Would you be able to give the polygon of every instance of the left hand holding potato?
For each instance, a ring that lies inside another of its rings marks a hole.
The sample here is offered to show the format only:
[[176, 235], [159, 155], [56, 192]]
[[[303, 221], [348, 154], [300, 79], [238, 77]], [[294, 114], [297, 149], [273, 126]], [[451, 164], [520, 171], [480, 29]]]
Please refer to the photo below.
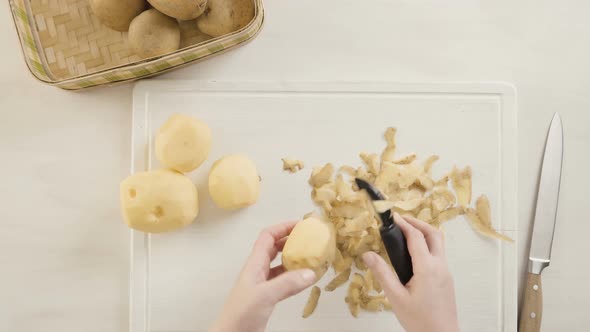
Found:
[[288, 222], [267, 228], [261, 232], [248, 259], [243, 268], [225, 304], [219, 317], [210, 330], [212, 332], [228, 332], [232, 331], [255, 332], [264, 331], [276, 304], [281, 301], [299, 293], [314, 284], [316, 280], [316, 274], [311, 270], [306, 269], [286, 272], [282, 265], [271, 268], [270, 264], [282, 249], [288, 236], [298, 222]]

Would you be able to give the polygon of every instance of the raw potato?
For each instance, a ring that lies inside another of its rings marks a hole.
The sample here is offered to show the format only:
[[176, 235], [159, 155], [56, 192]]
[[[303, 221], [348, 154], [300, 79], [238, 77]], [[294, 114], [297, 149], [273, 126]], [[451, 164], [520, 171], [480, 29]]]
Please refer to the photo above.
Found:
[[229, 155], [218, 160], [214, 163], [210, 171], [209, 178], [209, 188], [210, 196], [218, 207], [225, 209], [232, 210], [246, 207], [252, 205], [257, 202], [260, 192], [260, 179], [255, 164], [247, 157], [243, 155]]
[[207, 0], [147, 0], [155, 9], [168, 16], [182, 20], [189, 20], [194, 19], [198, 17], [206, 10]]
[[101, 22], [106, 26], [117, 31], [128, 31], [130, 24], [134, 18], [142, 12], [146, 8], [146, 4], [145, 0], [90, 0], [90, 4], [92, 11]]
[[319, 287], [313, 285], [310, 295], [306, 304], [304, 308], [302, 316], [303, 318], [307, 318], [312, 315], [316, 308], [321, 294], [321, 291]]
[[197, 216], [199, 211], [197, 190], [191, 180], [182, 174], [169, 170], [156, 170], [147, 172], [138, 173], [127, 178], [120, 184], [120, 198], [124, 220], [130, 228], [149, 233], [161, 233], [176, 230], [192, 223]]
[[334, 260], [336, 248], [335, 239], [335, 233], [333, 225], [320, 219], [312, 218], [308, 218], [298, 223], [287, 238], [282, 254], [282, 264], [288, 270], [306, 269], [313, 269], [318, 280], [322, 277]]
[[178, 22], [174, 19], [163, 14], [154, 9], [150, 9], [145, 11], [135, 18], [131, 23], [128, 34], [129, 42], [134, 52], [143, 59], [159, 56], [176, 51], [180, 48], [180, 30]]
[[195, 45], [208, 40], [212, 38], [211, 36], [207, 35], [199, 30], [197, 26], [197, 20], [183, 21], [179, 21], [179, 23], [181, 34], [181, 41], [180, 48], [183, 48]]
[[158, 160], [167, 167], [174, 170], [187, 173], [192, 171], [199, 167], [207, 158], [209, 154], [211, 146], [211, 130], [205, 123], [192, 117], [180, 114], [173, 114], [160, 128], [155, 140], [155, 153]]
[[231, 33], [244, 27], [254, 18], [254, 0], [208, 0], [207, 4], [207, 8], [201, 17], [199, 17], [198, 24], [199, 30], [213, 37], [217, 37]]

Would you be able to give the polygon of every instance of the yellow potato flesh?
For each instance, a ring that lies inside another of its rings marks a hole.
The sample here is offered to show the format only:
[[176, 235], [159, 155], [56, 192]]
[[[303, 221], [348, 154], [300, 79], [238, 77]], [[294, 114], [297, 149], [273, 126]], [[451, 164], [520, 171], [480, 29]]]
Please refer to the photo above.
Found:
[[179, 114], [175, 114], [168, 119], [160, 129], [156, 137], [155, 144], [156, 157], [161, 163], [167, 167], [180, 172], [191, 172], [200, 166], [208, 157], [211, 147], [211, 129], [203, 122], [191, 117]]
[[306, 268], [314, 270], [318, 279], [325, 273], [334, 260], [336, 249], [336, 237], [335, 230], [333, 225], [322, 220], [314, 218], [307, 218], [296, 225], [289, 236], [284, 247], [282, 254], [282, 264], [288, 270], [293, 270]]
[[229, 155], [215, 162], [210, 170], [209, 179], [209, 192], [212, 199], [219, 208], [231, 210], [247, 207], [257, 202], [260, 192], [260, 179], [255, 165], [248, 157], [241, 155]]
[[120, 197], [123, 216], [128, 226], [137, 230], [150, 233], [161, 233], [176, 230], [192, 223], [199, 213], [198, 194], [195, 186], [189, 178], [177, 172], [169, 170], [155, 170], [157, 171], [144, 172], [133, 175], [124, 180], [120, 186]]

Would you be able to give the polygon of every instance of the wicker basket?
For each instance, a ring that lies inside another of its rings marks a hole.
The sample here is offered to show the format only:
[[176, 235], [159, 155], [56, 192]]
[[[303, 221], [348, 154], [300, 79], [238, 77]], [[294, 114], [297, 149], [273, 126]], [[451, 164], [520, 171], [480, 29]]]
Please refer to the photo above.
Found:
[[156, 75], [212, 56], [247, 42], [256, 36], [262, 26], [264, 14], [261, 0], [255, 0], [255, 15], [253, 20], [243, 29], [227, 35], [203, 41], [194, 34], [183, 32], [182, 43], [186, 47], [164, 56], [143, 60], [132, 53], [128, 44], [126, 34], [112, 30], [101, 24], [91, 12], [88, 0], [9, 0], [10, 5], [26, 62], [32, 74], [41, 81], [65, 89], [73, 90], [87, 88], [99, 85], [111, 85]]

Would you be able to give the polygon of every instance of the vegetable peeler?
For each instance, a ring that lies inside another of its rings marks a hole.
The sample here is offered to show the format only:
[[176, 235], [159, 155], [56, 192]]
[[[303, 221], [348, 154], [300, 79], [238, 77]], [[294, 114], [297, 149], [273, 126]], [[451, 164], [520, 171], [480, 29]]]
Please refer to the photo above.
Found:
[[[380, 229], [380, 234], [391, 263], [400, 280], [403, 285], [407, 284], [413, 276], [413, 268], [410, 254], [409, 253], [406, 239], [402, 231], [395, 222], [390, 210], [378, 214], [383, 224]], [[385, 196], [369, 183], [356, 177], [355, 181], [359, 188], [367, 192], [372, 201], [381, 200], [385, 200]]]

